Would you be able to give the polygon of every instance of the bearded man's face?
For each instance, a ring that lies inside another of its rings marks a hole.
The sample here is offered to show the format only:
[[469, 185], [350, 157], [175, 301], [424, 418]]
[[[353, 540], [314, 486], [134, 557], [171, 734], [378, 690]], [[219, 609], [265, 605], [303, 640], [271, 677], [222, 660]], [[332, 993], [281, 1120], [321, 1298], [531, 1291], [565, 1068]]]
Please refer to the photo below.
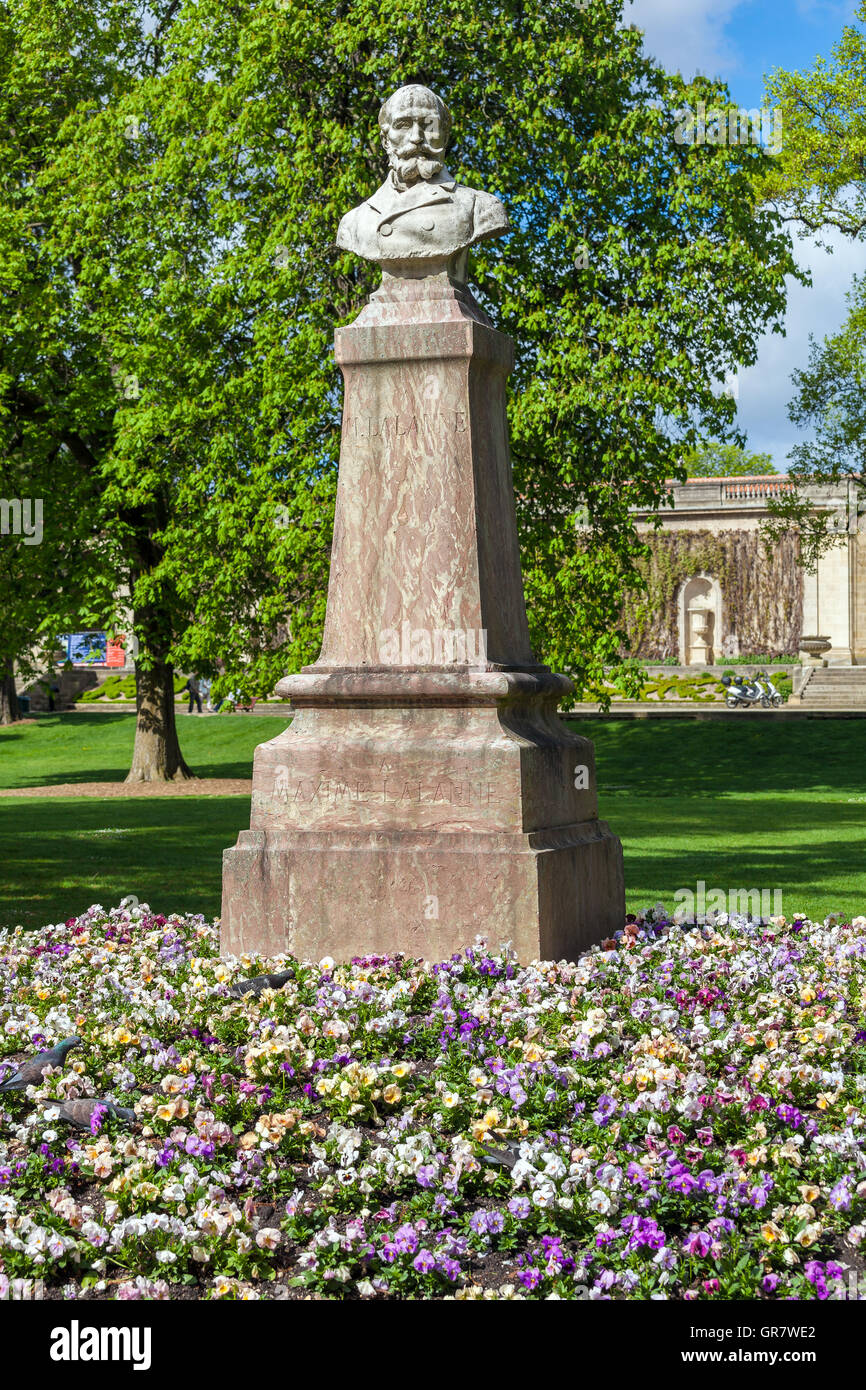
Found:
[[436, 105], [422, 95], [412, 93], [399, 96], [393, 101], [389, 111], [388, 124], [382, 134], [383, 144], [388, 155], [390, 166], [399, 182], [404, 185], [411, 185], [420, 179], [429, 180], [443, 168], [444, 142], [442, 138], [440, 117]]

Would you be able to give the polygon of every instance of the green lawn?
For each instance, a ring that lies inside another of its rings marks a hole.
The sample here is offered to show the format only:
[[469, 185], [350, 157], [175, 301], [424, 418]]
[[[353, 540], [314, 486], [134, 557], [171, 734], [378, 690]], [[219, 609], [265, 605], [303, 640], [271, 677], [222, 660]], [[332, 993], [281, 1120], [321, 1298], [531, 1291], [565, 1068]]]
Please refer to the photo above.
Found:
[[[3, 800], [0, 793], [0, 927], [18, 922], [31, 927], [70, 917], [97, 900], [109, 907], [131, 892], [158, 910], [205, 911], [210, 917], [219, 913], [222, 852], [249, 823], [249, 797], [161, 797], [131, 800], [20, 798]], [[130, 766], [136, 720], [130, 712], [35, 715], [35, 722], [0, 730], [0, 789], [62, 783], [124, 780]], [[179, 734], [183, 753], [194, 772], [203, 777], [250, 777], [254, 747], [279, 733], [287, 722], [277, 716], [223, 715], [210, 717], [178, 715]]]
[[768, 720], [760, 721], [639, 720], [573, 722], [571, 726], [595, 741], [600, 813], [623, 840], [628, 908], [634, 910], [660, 899], [672, 906], [675, 889], [691, 889], [703, 880], [707, 889], [781, 889], [784, 912], [804, 910], [817, 919], [836, 909], [854, 915], [866, 912], [866, 720]]
[[[710, 889], [782, 889], [785, 912], [801, 909], [818, 918], [830, 911], [866, 912], [866, 720], [762, 721], [587, 721], [572, 726], [595, 740], [601, 814], [624, 842], [628, 907], [633, 910], [661, 898], [672, 905], [675, 889], [692, 889], [701, 879]], [[249, 800], [242, 797], [115, 800], [0, 798], [0, 926], [18, 922], [32, 926], [69, 917], [97, 900], [108, 906], [131, 892], [160, 910], [219, 911], [221, 852], [248, 823]], [[0, 731], [0, 787], [118, 779], [125, 775], [132, 747], [132, 714], [45, 716], [33, 724]], [[208, 719], [182, 716], [179, 722], [184, 756], [204, 776], [249, 776], [253, 747], [283, 729], [280, 717], [227, 715]]]
[[112, 907], [130, 893], [160, 911], [204, 912], [210, 917], [220, 914], [221, 853], [250, 822], [250, 797], [182, 797], [104, 801], [91, 798], [42, 798], [0, 799], [0, 926], [18, 924], [35, 927], [78, 915], [95, 901]]
[[[0, 789], [71, 782], [122, 781], [130, 768], [134, 738], [135, 718], [131, 712], [100, 713], [50, 714], [34, 716], [35, 723], [0, 729]], [[250, 777], [253, 749], [260, 743], [279, 734], [288, 722], [278, 716], [232, 715], [199, 716], [178, 713], [177, 721], [182, 752], [193, 772], [202, 777]]]

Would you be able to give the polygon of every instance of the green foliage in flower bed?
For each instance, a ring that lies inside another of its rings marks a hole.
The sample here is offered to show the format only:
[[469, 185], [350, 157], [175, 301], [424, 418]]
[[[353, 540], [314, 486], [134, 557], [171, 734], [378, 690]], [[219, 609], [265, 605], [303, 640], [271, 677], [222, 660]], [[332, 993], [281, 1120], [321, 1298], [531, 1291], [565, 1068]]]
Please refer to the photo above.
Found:
[[[77, 697], [77, 703], [99, 702], [117, 700], [135, 701], [136, 695], [136, 685], [134, 673], [123, 675], [116, 673], [108, 676], [104, 682], [98, 686], [85, 691]], [[175, 674], [173, 684], [176, 699], [182, 697], [186, 679], [183, 675]]]
[[[692, 675], [667, 674], [659, 670], [647, 668], [646, 678], [637, 697], [640, 701], [682, 699], [702, 703], [723, 702], [727, 692], [719, 677], [708, 672], [702, 672]], [[792, 681], [789, 671], [777, 671], [772, 674], [771, 678], [777, 690], [786, 700], [792, 691]], [[615, 698], [633, 698], [622, 687], [617, 687]], [[726, 673], [732, 676], [736, 673], [731, 670]], [[600, 692], [594, 693], [598, 699]]]
[[640, 697], [641, 700], [647, 700], [654, 696], [661, 700], [671, 696], [675, 698], [694, 700], [700, 702], [709, 702], [724, 696], [725, 689], [717, 678], [706, 673], [687, 677], [674, 675], [651, 678], [644, 684]]
[[[519, 964], [507, 950], [489, 954], [483, 944], [440, 965], [374, 955], [352, 964], [218, 960], [216, 932], [204, 920], [97, 908], [34, 935], [0, 934], [5, 999], [0, 1009], [4, 1053], [13, 1062], [72, 1033], [83, 1039], [64, 1066], [24, 1093], [0, 1094], [0, 1280], [39, 1277], [73, 1298], [89, 1287], [106, 1298], [170, 1298], [188, 1289], [207, 1299], [316, 1294], [330, 1298], [815, 1299], [858, 1264], [866, 1226], [862, 1109], [866, 1083], [866, 922], [726, 919], [683, 930], [656, 908], [577, 962]], [[136, 1110], [136, 1123], [96, 1116], [91, 1133], [69, 1131], [55, 1107], [75, 1095], [107, 1098]], [[232, 999], [226, 987], [267, 967], [294, 971], [284, 990]]]
[[779, 656], [756, 653], [751, 654], [747, 653], [725, 658], [726, 664], [731, 666], [742, 665], [758, 666], [801, 665], [802, 661], [799, 655], [793, 654]]

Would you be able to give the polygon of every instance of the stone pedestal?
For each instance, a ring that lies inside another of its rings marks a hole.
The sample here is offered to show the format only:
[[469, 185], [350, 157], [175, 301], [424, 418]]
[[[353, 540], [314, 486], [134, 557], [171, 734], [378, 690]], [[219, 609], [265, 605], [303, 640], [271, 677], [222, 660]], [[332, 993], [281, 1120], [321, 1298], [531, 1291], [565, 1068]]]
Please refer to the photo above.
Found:
[[345, 380], [343, 431], [326, 623], [320, 660], [277, 686], [298, 711], [289, 730], [255, 751], [251, 827], [224, 856], [222, 950], [343, 958], [388, 950], [441, 959], [483, 935], [493, 947], [510, 940], [522, 959], [572, 957], [623, 925], [622, 847], [598, 817], [592, 743], [569, 733], [555, 712], [571, 684], [532, 659], [522, 590], [505, 410], [505, 382], [512, 363], [512, 342], [492, 327], [467, 290], [440, 274], [420, 280], [388, 280], [353, 324], [336, 334], [336, 356]]

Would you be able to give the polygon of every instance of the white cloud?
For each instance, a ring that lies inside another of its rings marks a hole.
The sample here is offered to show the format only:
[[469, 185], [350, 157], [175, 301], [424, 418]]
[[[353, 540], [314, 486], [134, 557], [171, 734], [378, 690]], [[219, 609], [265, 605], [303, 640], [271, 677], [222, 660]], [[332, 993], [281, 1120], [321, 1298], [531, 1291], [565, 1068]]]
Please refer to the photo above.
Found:
[[632, 0], [624, 0], [623, 22], [636, 24], [645, 34], [644, 44], [645, 50], [671, 71], [679, 71], [687, 81], [698, 72], [711, 76], [721, 75], [728, 77], [738, 69], [739, 63], [736, 48], [724, 31], [732, 15], [747, 0]]

